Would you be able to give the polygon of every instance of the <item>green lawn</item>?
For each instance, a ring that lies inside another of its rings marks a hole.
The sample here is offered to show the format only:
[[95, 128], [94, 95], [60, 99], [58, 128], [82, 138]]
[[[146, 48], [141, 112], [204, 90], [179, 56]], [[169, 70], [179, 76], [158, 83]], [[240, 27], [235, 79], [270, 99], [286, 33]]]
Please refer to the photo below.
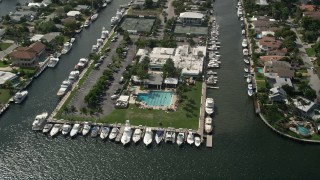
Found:
[[257, 72], [256, 74], [256, 78], [257, 82], [259, 80], [265, 80], [265, 78], [264, 74]]
[[311, 57], [315, 55], [315, 52], [313, 48], [307, 48], [305, 49], [308, 56]]
[[0, 61], [0, 67], [8, 67], [9, 65], [9, 63], [5, 63], [2, 61]]
[[10, 93], [8, 89], [0, 89], [0, 103], [3, 104], [7, 103], [8, 101], [11, 97]]
[[259, 91], [264, 88], [266, 88], [266, 81], [264, 80], [258, 80], [256, 81], [257, 83], [257, 87], [258, 91]]
[[13, 44], [11, 43], [0, 43], [0, 50], [3, 50], [1, 51], [5, 50]]
[[69, 120], [82, 121], [91, 121], [105, 123], [124, 123], [129, 118], [131, 125], [143, 125], [156, 127], [158, 126], [169, 127], [198, 129], [199, 116], [201, 99], [202, 83], [198, 81], [195, 86], [191, 86], [189, 91], [188, 91], [183, 95], [187, 98], [183, 102], [179, 104], [177, 111], [173, 112], [167, 112], [163, 110], [156, 110], [140, 109], [135, 105], [131, 105], [126, 109], [115, 109], [111, 114], [101, 118], [94, 117], [90, 118], [86, 117], [82, 117], [71, 115], [66, 116], [62, 115], [61, 117]]

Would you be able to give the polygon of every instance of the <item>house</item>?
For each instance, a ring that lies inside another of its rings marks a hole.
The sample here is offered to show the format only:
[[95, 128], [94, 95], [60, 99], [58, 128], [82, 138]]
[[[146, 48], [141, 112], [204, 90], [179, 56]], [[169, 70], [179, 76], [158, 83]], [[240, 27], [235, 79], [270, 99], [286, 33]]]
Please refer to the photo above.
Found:
[[203, 23], [204, 19], [205, 16], [203, 14], [194, 12], [182, 12], [184, 13], [180, 13], [179, 17], [179, 21], [184, 24], [195, 25], [201, 25]]
[[273, 27], [273, 26], [276, 22], [276, 20], [271, 18], [272, 17], [264, 16], [260, 16], [256, 17], [252, 17], [250, 20], [253, 22], [251, 24], [253, 29], [255, 29], [255, 30], [260, 32], [264, 30], [266, 30]]
[[168, 89], [169, 88], [171, 87], [172, 88], [176, 88], [176, 87], [178, 83], [178, 78], [175, 78], [169, 77], [164, 80], [164, 83]]
[[303, 16], [309, 17], [314, 20], [320, 20], [320, 11], [311, 11], [313, 12], [306, 11], [308, 12], [303, 12]]
[[280, 40], [275, 39], [275, 37], [271, 37], [265, 36], [266, 37], [262, 37], [258, 42], [258, 45], [261, 51], [266, 52], [271, 50], [275, 50], [280, 49], [281, 45], [282, 45], [282, 41]]
[[286, 93], [281, 87], [277, 86], [275, 87], [270, 89], [269, 95], [269, 99], [273, 102], [284, 102], [286, 99], [287, 95]]
[[15, 74], [10, 72], [0, 71], [0, 87], [1, 87], [6, 83], [4, 82], [9, 81], [13, 82], [17, 80], [18, 80], [18, 76]]
[[136, 57], [140, 57], [145, 56], [149, 54], [148, 50], [144, 49], [138, 49], [137, 54], [136, 52]]
[[310, 119], [313, 112], [313, 110], [318, 106], [315, 103], [309, 100], [302, 97], [297, 97], [296, 99], [292, 99], [293, 101], [294, 106], [296, 107], [302, 117], [310, 117]]
[[286, 56], [288, 52], [287, 48], [280, 48], [282, 49], [268, 50], [267, 53], [268, 55], [273, 56]]
[[264, 65], [265, 62], [272, 61], [278, 61], [284, 58], [286, 56], [260, 56], [260, 60]]
[[27, 47], [19, 47], [14, 51], [9, 54], [10, 57], [13, 65], [15, 66], [24, 67], [34, 67], [38, 65], [38, 62], [41, 57], [45, 54], [45, 45], [40, 42], [36, 42]]
[[299, 6], [300, 10], [307, 12], [317, 11], [316, 10], [318, 9], [317, 6], [309, 4], [303, 4]]
[[74, 8], [76, 11], [80, 11], [89, 9], [90, 7], [86, 5], [78, 5]]
[[151, 89], [161, 89], [162, 87], [163, 81], [162, 74], [158, 73], [151, 73], [153, 74], [149, 74], [149, 78], [147, 79], [142, 80], [137, 76], [132, 76], [131, 80], [133, 84], [139, 85], [143, 85]]
[[51, 32], [49, 33], [48, 33], [42, 36], [41, 40], [43, 40], [49, 43], [62, 33], [58, 32]]
[[10, 13], [10, 18], [12, 22], [18, 22], [22, 19], [20, 18], [26, 18], [26, 20], [31, 21], [33, 21], [37, 13], [38, 12], [27, 10], [23, 11], [17, 11], [11, 14]]
[[80, 15], [82, 13], [79, 11], [69, 11], [67, 14], [68, 17], [75, 17]]
[[270, 85], [273, 87], [278, 87], [276, 86], [282, 87], [283, 85], [287, 85], [291, 87], [293, 87], [293, 85], [290, 78], [285, 78], [279, 77], [277, 73], [264, 73], [264, 77], [265, 76], [268, 83]]
[[289, 63], [285, 61], [269, 61], [265, 63], [264, 69], [264, 73], [277, 73], [277, 76], [283, 78], [292, 78], [294, 75], [294, 71]]
[[[136, 9], [144, 9], [145, 7], [145, 0], [136, 0], [132, 3], [132, 7]], [[158, 4], [158, 0], [152, 0], [153, 2], [152, 6], [156, 7]]]

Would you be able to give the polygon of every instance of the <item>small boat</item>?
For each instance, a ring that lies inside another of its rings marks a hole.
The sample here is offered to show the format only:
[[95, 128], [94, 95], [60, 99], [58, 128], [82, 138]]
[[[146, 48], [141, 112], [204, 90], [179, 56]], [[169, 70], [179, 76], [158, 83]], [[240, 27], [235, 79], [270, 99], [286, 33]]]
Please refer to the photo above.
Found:
[[84, 24], [84, 25], [82, 26], [86, 28], [90, 26], [90, 20], [87, 19]]
[[88, 123], [87, 121], [84, 125], [84, 126], [82, 130], [82, 135], [85, 136], [88, 134], [91, 128], [91, 127]]
[[252, 77], [250, 76], [252, 75], [248, 76], [246, 80], [248, 82], [246, 83], [251, 83], [252, 81]]
[[121, 142], [123, 145], [123, 146], [127, 145], [130, 141], [132, 134], [132, 130], [130, 126], [129, 120], [126, 120], [125, 129], [124, 127], [124, 132], [121, 138]]
[[48, 63], [48, 67], [54, 68], [58, 63], [59, 62], [59, 58], [53, 57], [51, 57]]
[[207, 133], [211, 133], [212, 131], [212, 118], [210, 117], [206, 117], [205, 120], [205, 132]]
[[98, 15], [100, 14], [96, 13], [92, 15], [90, 19], [92, 20], [90, 21], [95, 21], [98, 17]]
[[71, 82], [68, 80], [64, 80], [66, 81], [63, 81], [60, 87], [60, 88], [57, 93], [57, 96], [62, 97], [64, 95], [70, 90], [71, 86]]
[[160, 129], [159, 129], [156, 131], [155, 140], [158, 145], [163, 139], [164, 135], [164, 131]]
[[47, 112], [43, 112], [43, 113], [36, 116], [34, 121], [33, 122], [32, 126], [32, 130], [40, 130], [40, 127], [45, 123], [48, 116], [48, 113]]
[[106, 0], [106, 3], [109, 4], [113, 1], [111, 0]]
[[247, 39], [243, 39], [242, 43], [242, 47], [245, 48], [249, 45], [248, 44]]
[[244, 59], [244, 61], [246, 64], [250, 64], [250, 61], [248, 59]]
[[68, 42], [64, 43], [64, 46], [61, 52], [61, 54], [67, 54], [70, 50], [72, 47], [72, 43]]
[[249, 89], [248, 90], [248, 96], [252, 97], [251, 96], [253, 95], [253, 90]]
[[208, 115], [211, 115], [214, 111], [214, 102], [213, 98], [207, 98], [206, 101], [206, 106], [205, 110]]
[[64, 124], [62, 127], [62, 135], [66, 135], [70, 132], [71, 128], [71, 125], [69, 124]]
[[207, 73], [207, 75], [217, 75], [217, 72], [215, 72], [211, 70], [210, 69]]
[[168, 142], [175, 143], [175, 131], [173, 128], [172, 130], [168, 130], [166, 131], [165, 142]]
[[53, 137], [58, 134], [58, 133], [60, 130], [62, 126], [62, 124], [55, 124], [52, 128], [50, 132], [50, 136]]
[[137, 144], [138, 140], [139, 142], [142, 136], [142, 132], [140, 128], [136, 128], [138, 129], [135, 129], [132, 139], [135, 144], [136, 142]]
[[71, 71], [69, 75], [68, 80], [69, 81], [72, 83], [73, 83], [78, 79], [80, 72], [78, 71]]
[[244, 70], [247, 74], [249, 72], [249, 68], [244, 68]]
[[152, 128], [146, 128], [146, 131], [143, 141], [146, 146], [148, 146], [152, 143], [152, 139], [153, 133], [151, 129]]
[[79, 125], [81, 124], [74, 124], [71, 130], [70, 135], [72, 137], [73, 137], [78, 134], [79, 131], [81, 126]]
[[184, 139], [185, 135], [183, 132], [179, 132], [181, 133], [178, 133], [177, 138], [177, 142], [178, 146], [180, 146], [184, 143]]
[[100, 127], [98, 126], [94, 126], [91, 131], [91, 136], [92, 138], [97, 136], [100, 129]]
[[114, 129], [113, 127], [109, 136], [110, 141], [111, 140], [114, 140], [117, 136], [119, 132], [119, 129], [116, 127], [114, 127]]
[[110, 128], [105, 126], [101, 128], [100, 138], [103, 140], [106, 139], [110, 131]]
[[187, 142], [190, 146], [191, 145], [194, 143], [194, 137], [193, 133], [189, 130], [187, 138]]
[[28, 95], [28, 91], [24, 90], [26, 91], [17, 92], [13, 98], [13, 99], [17, 105], [18, 104], [19, 104], [24, 101], [24, 100], [27, 96]]
[[248, 89], [251, 90], [253, 89], [253, 86], [250, 82], [248, 85]]
[[195, 146], [198, 147], [201, 145], [201, 138], [198, 136], [196, 136], [195, 139]]
[[45, 124], [45, 125], [42, 131], [42, 132], [46, 134], [47, 133], [50, 131], [53, 126], [53, 125], [54, 124], [49, 123]]
[[102, 8], [103, 8], [107, 7], [107, 3], [106, 2], [102, 4]]
[[243, 29], [241, 33], [243, 34], [241, 35], [243, 35], [247, 34], [246, 33], [245, 29], [244, 31]]
[[243, 49], [243, 54], [244, 56], [248, 56], [249, 54], [249, 53], [248, 49]]

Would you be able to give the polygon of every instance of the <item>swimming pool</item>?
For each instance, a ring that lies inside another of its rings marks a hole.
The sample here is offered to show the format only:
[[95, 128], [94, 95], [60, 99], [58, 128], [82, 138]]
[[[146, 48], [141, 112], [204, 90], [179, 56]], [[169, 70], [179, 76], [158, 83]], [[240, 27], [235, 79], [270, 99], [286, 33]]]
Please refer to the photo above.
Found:
[[263, 68], [259, 67], [257, 69], [258, 72], [263, 74]]
[[310, 131], [306, 128], [302, 126], [298, 126], [297, 128], [298, 132], [302, 135], [307, 136], [310, 134]]
[[151, 91], [148, 93], [139, 93], [137, 97], [138, 100], [146, 103], [146, 105], [151, 106], [170, 106], [171, 104], [173, 94], [172, 92], [156, 91]]

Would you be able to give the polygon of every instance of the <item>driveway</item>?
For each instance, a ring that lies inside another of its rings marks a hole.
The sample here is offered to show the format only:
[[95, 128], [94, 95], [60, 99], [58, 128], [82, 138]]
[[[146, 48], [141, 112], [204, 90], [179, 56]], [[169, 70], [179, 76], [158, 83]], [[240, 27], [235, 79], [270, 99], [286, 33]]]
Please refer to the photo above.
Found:
[[7, 54], [11, 53], [14, 49], [18, 47], [17, 44], [13, 43], [15, 44], [13, 44], [5, 50], [4, 51], [0, 51], [0, 60], [2, 60]]

